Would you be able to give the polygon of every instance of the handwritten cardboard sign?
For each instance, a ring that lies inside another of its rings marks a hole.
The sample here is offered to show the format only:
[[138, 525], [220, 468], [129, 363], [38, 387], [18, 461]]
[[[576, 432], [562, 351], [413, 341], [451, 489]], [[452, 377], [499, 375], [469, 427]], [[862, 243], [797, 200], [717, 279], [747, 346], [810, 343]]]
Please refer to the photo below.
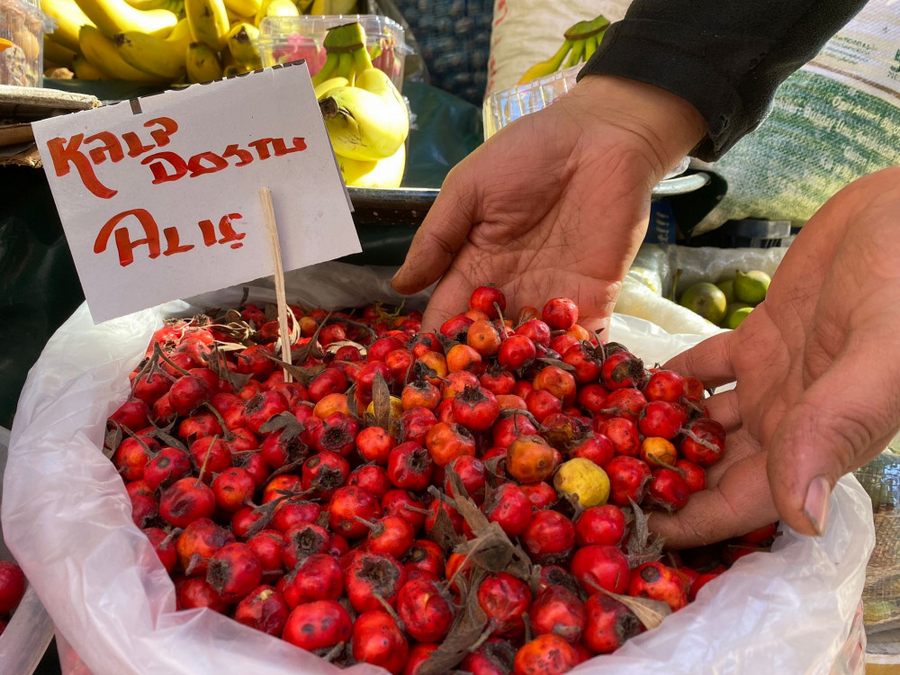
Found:
[[59, 214], [94, 322], [99, 322], [171, 300], [234, 285], [272, 274], [273, 264], [258, 191], [264, 185], [272, 190], [285, 270], [291, 270], [361, 251], [345, 193], [305, 65], [298, 64], [55, 118], [33, 124], [34, 133]]

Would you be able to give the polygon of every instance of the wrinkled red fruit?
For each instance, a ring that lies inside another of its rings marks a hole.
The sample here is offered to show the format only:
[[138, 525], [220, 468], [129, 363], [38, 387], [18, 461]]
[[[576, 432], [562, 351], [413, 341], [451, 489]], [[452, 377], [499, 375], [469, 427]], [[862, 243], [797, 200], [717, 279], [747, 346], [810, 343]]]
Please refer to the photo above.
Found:
[[659, 562], [650, 562], [641, 565], [633, 570], [628, 588], [628, 594], [632, 596], [649, 598], [667, 603], [674, 612], [687, 605], [687, 594], [683, 578], [673, 569]]
[[248, 545], [244, 543], [232, 543], [224, 546], [214, 553], [209, 559], [206, 580], [226, 601], [233, 602], [245, 596], [260, 584], [262, 577], [262, 566], [259, 560]]
[[382, 600], [392, 605], [405, 580], [405, 571], [398, 561], [391, 556], [361, 552], [353, 558], [353, 561], [345, 574], [345, 585], [347, 596], [352, 607], [358, 612], [382, 608]]
[[585, 626], [582, 636], [583, 643], [596, 654], [605, 654], [614, 652], [628, 640], [643, 631], [642, 625], [635, 615], [624, 605], [616, 600], [602, 593], [596, 593], [590, 597], [585, 604], [586, 620]]
[[537, 637], [520, 648], [516, 655], [514, 662], [514, 675], [559, 675], [570, 670], [579, 663], [578, 653], [573, 646], [559, 636], [552, 634], [545, 634]]
[[323, 553], [315, 553], [304, 558], [284, 579], [282, 590], [285, 600], [289, 607], [293, 608], [301, 604], [321, 600], [338, 600], [342, 595], [344, 588], [344, 575], [339, 563], [333, 556]]
[[588, 545], [578, 549], [572, 559], [571, 570], [576, 579], [586, 593], [591, 594], [597, 591], [597, 587], [620, 594], [628, 589], [630, 573], [627, 558], [617, 546]]
[[529, 611], [529, 617], [535, 634], [556, 634], [571, 643], [579, 642], [585, 623], [586, 616], [584, 604], [578, 596], [570, 590], [562, 586], [552, 586], [543, 590], [536, 598]]
[[479, 587], [477, 593], [478, 604], [487, 616], [495, 635], [503, 637], [517, 637], [524, 632], [524, 623], [523, 616], [530, 606], [532, 598], [528, 585], [524, 581], [505, 572], [501, 572], [484, 578]]

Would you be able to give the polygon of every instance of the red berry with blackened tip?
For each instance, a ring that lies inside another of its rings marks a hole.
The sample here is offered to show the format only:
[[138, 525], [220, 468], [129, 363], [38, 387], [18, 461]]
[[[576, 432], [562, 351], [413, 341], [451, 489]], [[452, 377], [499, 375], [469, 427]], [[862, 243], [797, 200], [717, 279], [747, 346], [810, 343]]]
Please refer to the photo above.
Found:
[[585, 604], [586, 620], [585, 626], [582, 636], [582, 640], [590, 650], [597, 654], [605, 654], [614, 652], [628, 640], [643, 631], [643, 626], [635, 615], [622, 603], [602, 593], [597, 593], [590, 596]]
[[575, 522], [576, 541], [580, 547], [592, 544], [610, 546], [619, 546], [624, 539], [627, 527], [624, 513], [621, 508], [611, 504], [596, 506], [584, 510]]
[[568, 570], [558, 565], [542, 565], [540, 569], [540, 574], [537, 585], [536, 590], [538, 594], [551, 587], [561, 586], [576, 594], [580, 593], [580, 589], [578, 583]]
[[500, 407], [493, 393], [478, 386], [467, 386], [460, 394], [453, 398], [452, 408], [455, 421], [473, 431], [485, 431], [491, 428], [500, 413]]
[[175, 580], [176, 602], [176, 609], [181, 610], [207, 608], [222, 613], [228, 608], [228, 604], [204, 579], [195, 577], [190, 578], [182, 577]]
[[208, 568], [209, 559], [224, 546], [235, 541], [233, 534], [225, 528], [221, 527], [206, 517], [192, 522], [186, 527], [176, 539], [175, 546], [181, 567], [186, 576], [205, 576]]
[[347, 610], [337, 602], [332, 600], [322, 600], [299, 605], [293, 609], [288, 617], [282, 637], [288, 642], [308, 651], [328, 650], [340, 643], [349, 641], [353, 631], [353, 623]]
[[584, 604], [577, 594], [562, 586], [552, 586], [540, 592], [529, 610], [529, 617], [535, 634], [556, 634], [571, 643], [579, 642], [585, 623], [585, 615]]
[[214, 553], [209, 560], [206, 578], [207, 582], [227, 601], [234, 602], [245, 596], [260, 584], [262, 577], [262, 567], [259, 560], [248, 545], [244, 543], [231, 543], [224, 546]]
[[397, 611], [408, 634], [419, 642], [440, 642], [447, 635], [454, 618], [453, 605], [436, 581], [421, 579], [413, 581], [409, 581], [401, 588], [397, 597]]
[[725, 449], [725, 441], [726, 433], [724, 427], [717, 421], [707, 418], [697, 418], [685, 424], [682, 434], [682, 439], [679, 447], [681, 455], [686, 459], [703, 467], [711, 466], [720, 460]]
[[533, 560], [539, 564], [552, 563], [566, 559], [571, 552], [575, 544], [575, 529], [573, 523], [559, 511], [545, 510], [535, 514], [522, 538], [525, 548]]
[[405, 582], [405, 571], [402, 565], [392, 556], [385, 554], [376, 554], [368, 552], [361, 552], [353, 558], [344, 578], [346, 593], [352, 607], [359, 613], [382, 607], [382, 600], [391, 605], [395, 603], [398, 592]]
[[624, 388], [641, 388], [645, 381], [645, 372], [643, 362], [634, 355], [626, 351], [618, 351], [613, 354], [609, 354], [602, 364], [601, 375], [602, 384], [609, 390]]
[[459, 314], [448, 319], [440, 326], [439, 331], [442, 335], [458, 342], [465, 342], [467, 332], [469, 327], [475, 321], [463, 314]]
[[279, 637], [281, 636], [289, 614], [289, 609], [282, 595], [272, 587], [267, 585], [262, 585], [253, 590], [240, 601], [235, 610], [234, 619], [238, 622], [265, 633]]
[[515, 440], [521, 436], [529, 436], [537, 434], [537, 428], [528, 416], [517, 413], [513, 413], [506, 416], [502, 416], [494, 426], [492, 432], [494, 446], [502, 448], [508, 448]]
[[522, 646], [518, 651], [515, 658], [513, 671], [515, 675], [560, 675], [567, 672], [576, 666], [579, 661], [579, 654], [571, 644], [559, 636], [552, 634], [544, 634], [539, 636]]
[[445, 563], [442, 549], [437, 544], [430, 540], [422, 539], [414, 542], [410, 548], [406, 558], [405, 567], [408, 576], [412, 570], [419, 570], [427, 573], [436, 578], [442, 577], [444, 573]]
[[355, 447], [355, 441], [360, 425], [350, 416], [337, 411], [325, 418], [321, 426], [317, 426], [311, 434], [310, 440], [313, 447], [319, 452], [330, 451], [345, 457], [349, 456]]
[[638, 566], [632, 571], [628, 588], [628, 595], [653, 599], [667, 603], [674, 612], [684, 607], [687, 603], [687, 593], [684, 581], [675, 570], [659, 562], [649, 562]]
[[311, 490], [316, 497], [325, 498], [332, 496], [337, 489], [345, 485], [349, 477], [349, 463], [345, 458], [335, 452], [325, 451], [312, 456], [305, 461], [301, 470], [301, 484], [303, 490]]
[[243, 416], [245, 426], [255, 433], [261, 433], [261, 427], [273, 417], [288, 410], [288, 402], [280, 393], [270, 390], [255, 395], [244, 403]]
[[624, 456], [616, 456], [603, 467], [610, 479], [610, 501], [619, 506], [628, 506], [630, 502], [641, 503], [646, 493], [647, 485], [652, 478], [650, 469], [646, 462], [634, 457]]
[[284, 565], [288, 569], [293, 569], [301, 561], [307, 557], [317, 553], [326, 553], [329, 549], [331, 542], [331, 535], [325, 528], [313, 523], [308, 523], [288, 530], [284, 535], [285, 543], [283, 554]]
[[352, 656], [356, 662], [367, 663], [381, 667], [395, 675], [401, 673], [406, 663], [409, 651], [409, 647], [406, 639], [394, 619], [384, 610], [370, 610], [362, 613], [354, 622], [351, 643]]
[[415, 491], [424, 491], [431, 482], [434, 467], [430, 452], [416, 442], [405, 442], [398, 445], [391, 450], [388, 458], [387, 475], [391, 483], [397, 488]]

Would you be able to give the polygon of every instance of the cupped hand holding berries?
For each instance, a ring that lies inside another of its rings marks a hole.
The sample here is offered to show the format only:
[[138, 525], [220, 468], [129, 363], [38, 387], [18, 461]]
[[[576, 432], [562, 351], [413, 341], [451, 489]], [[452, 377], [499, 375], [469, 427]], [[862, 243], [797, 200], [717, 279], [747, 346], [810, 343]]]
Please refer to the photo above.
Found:
[[688, 505], [674, 516], [654, 516], [653, 526], [674, 545], [689, 546], [738, 535], [780, 517], [795, 530], [810, 535], [821, 533], [826, 527], [829, 497], [835, 482], [882, 451], [900, 428], [900, 312], [900, 238], [897, 233], [900, 204], [900, 168], [891, 168], [860, 179], [829, 200], [807, 224], [786, 255], [763, 302], [737, 330], [712, 337], [666, 364], [667, 368], [698, 377], [712, 386], [735, 382], [735, 389], [716, 394], [707, 400], [710, 416], [722, 422], [730, 433], [725, 459], [708, 473], [709, 490], [695, 494]]
[[528, 116], [503, 129], [451, 171], [425, 221], [419, 229], [404, 264], [392, 281], [396, 291], [414, 293], [440, 279], [422, 323], [428, 331], [464, 309], [473, 289], [486, 283], [494, 283], [519, 306], [542, 306], [546, 299], [563, 295], [576, 301], [589, 328], [600, 328], [610, 317], [623, 279], [647, 228], [651, 188], [700, 140], [706, 126], [698, 112], [687, 102], [656, 87], [614, 77], [590, 76], [548, 108]]

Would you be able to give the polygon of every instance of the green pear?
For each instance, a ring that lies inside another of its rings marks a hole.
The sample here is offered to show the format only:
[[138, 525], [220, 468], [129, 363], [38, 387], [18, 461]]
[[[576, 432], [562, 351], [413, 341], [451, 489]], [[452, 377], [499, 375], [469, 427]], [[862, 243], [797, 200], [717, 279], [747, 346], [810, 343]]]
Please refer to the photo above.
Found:
[[755, 307], [741, 303], [735, 303], [729, 307], [728, 315], [725, 320], [725, 327], [731, 329], [735, 329], [747, 318], [754, 308]]
[[744, 302], [754, 306], [765, 300], [768, 289], [772, 279], [764, 272], [758, 270], [755, 270], [745, 273], [738, 271], [734, 283], [734, 296], [737, 301]]
[[725, 294], [716, 285], [709, 282], [698, 282], [689, 287], [682, 295], [680, 301], [681, 305], [690, 309], [714, 324], [719, 324], [724, 318], [726, 314], [727, 302]]
[[734, 279], [727, 279], [716, 282], [716, 286], [725, 294], [727, 302], [730, 304], [735, 302], [734, 289]]

